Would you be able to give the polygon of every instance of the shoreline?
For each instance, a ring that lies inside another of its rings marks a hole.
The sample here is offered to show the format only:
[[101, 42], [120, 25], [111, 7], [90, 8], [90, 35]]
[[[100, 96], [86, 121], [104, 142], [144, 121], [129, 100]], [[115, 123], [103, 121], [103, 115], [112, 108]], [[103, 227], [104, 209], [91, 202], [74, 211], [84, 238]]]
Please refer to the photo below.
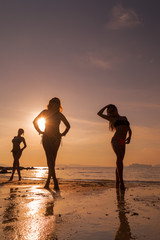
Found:
[[92, 239], [109, 240], [118, 239], [122, 240], [126, 239], [149, 240], [159, 240], [160, 228], [159, 222], [160, 206], [160, 183], [136, 182], [126, 182], [126, 189], [125, 193], [121, 193], [115, 189], [115, 181], [109, 180], [95, 182], [82, 180], [80, 181], [72, 180], [68, 181], [59, 180], [60, 192], [54, 192], [52, 183], [49, 190], [44, 189], [45, 180], [32, 180], [22, 179], [22, 181], [13, 180], [9, 182], [2, 178], [0, 180], [0, 220], [2, 228], [0, 229], [1, 240], [11, 239], [12, 240], [18, 239], [25, 240], [45, 240], [75, 240], [79, 239], [83, 240]]
[[[105, 179], [69, 179], [57, 178], [60, 185], [62, 185], [65, 183], [72, 184], [70, 183], [77, 184], [86, 184], [90, 185], [90, 187], [95, 184], [96, 186], [105, 187], [115, 187], [115, 180]], [[22, 177], [21, 181], [18, 181], [18, 177], [17, 176], [11, 181], [9, 181], [9, 176], [8, 178], [4, 175], [0, 175], [0, 186], [4, 184], [14, 184], [16, 183], [20, 185], [21, 184], [29, 184], [27, 183], [34, 184], [45, 184], [45, 182], [47, 178], [36, 178]], [[146, 180], [148, 181], [140, 180], [124, 180], [125, 186], [126, 184], [129, 188], [130, 187], [149, 185], [160, 185], [160, 181], [154, 180]], [[51, 179], [50, 185], [53, 185], [53, 180]]]
[[[103, 191], [106, 189], [116, 189], [116, 184], [115, 180], [87, 180], [80, 179], [76, 180], [72, 180], [74, 179], [68, 180], [58, 179], [60, 190], [61, 191], [76, 191], [74, 192], [88, 191], [92, 192], [93, 191]], [[30, 186], [34, 186], [36, 185], [41, 187], [43, 189], [46, 181], [46, 179], [29, 179], [25, 178], [20, 181], [14, 179], [11, 181], [6, 180], [6, 178], [0, 177], [0, 187], [6, 186], [11, 187], [18, 187], [22, 186], [22, 187], [27, 185]], [[160, 188], [160, 181], [124, 181], [126, 189], [126, 191], [130, 189], [131, 188], [136, 188], [143, 187], [141, 188], [153, 187], [151, 186]], [[52, 180], [51, 179], [50, 186], [50, 190], [54, 189], [54, 185]]]
[[[93, 168], [64, 168], [56, 167], [56, 174], [59, 181], [69, 181], [69, 180], [73, 181], [100, 182], [98, 181], [104, 182], [109, 180], [114, 181], [115, 179], [115, 168], [101, 168], [97, 169]], [[124, 169], [124, 181], [128, 184], [139, 182], [148, 182], [148, 183], [152, 182], [156, 183], [160, 182], [160, 176], [159, 174], [160, 168], [143, 168], [145, 169], [137, 168], [135, 169], [133, 168], [128, 167]], [[22, 178], [26, 180], [38, 181], [47, 179], [48, 169], [47, 167], [43, 168], [38, 168], [28, 167], [22, 169], [21, 174]], [[10, 178], [11, 172], [11, 170], [8, 170], [4, 168], [4, 169], [0, 170], [0, 179], [5, 177], [6, 181]], [[17, 172], [15, 172], [14, 180], [15, 179], [17, 179]], [[10, 166], [9, 169], [11, 169]]]

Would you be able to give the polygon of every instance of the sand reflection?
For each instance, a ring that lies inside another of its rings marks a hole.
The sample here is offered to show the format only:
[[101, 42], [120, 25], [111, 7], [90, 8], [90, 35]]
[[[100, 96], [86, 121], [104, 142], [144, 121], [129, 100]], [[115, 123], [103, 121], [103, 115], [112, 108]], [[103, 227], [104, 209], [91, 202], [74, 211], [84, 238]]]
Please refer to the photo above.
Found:
[[5, 199], [9, 201], [9, 204], [8, 204], [6, 209], [5, 210], [3, 215], [2, 224], [4, 224], [4, 226], [5, 226], [3, 230], [5, 231], [3, 232], [10, 230], [12, 232], [14, 232], [14, 228], [11, 227], [10, 224], [11, 223], [18, 221], [18, 218], [16, 212], [19, 211], [18, 206], [18, 205], [15, 200], [16, 196], [16, 192], [18, 191], [18, 188], [10, 188], [10, 195], [8, 199]]
[[115, 236], [115, 240], [128, 240], [133, 239], [131, 232], [130, 226], [129, 225], [128, 218], [126, 216], [127, 211], [126, 206], [125, 195], [125, 191], [121, 191], [118, 189], [116, 190], [117, 194], [117, 206], [119, 214], [119, 218], [120, 224]]
[[6, 201], [6, 207], [4, 212], [2, 221], [3, 225], [3, 235], [2, 240], [7, 234], [8, 239], [13, 240], [11, 239], [32, 240], [43, 240], [58, 239], [55, 233], [55, 227], [56, 217], [54, 214], [54, 210], [55, 200], [54, 195], [44, 189], [38, 188], [34, 186], [33, 187], [19, 188], [10, 188], [9, 197], [5, 199]]

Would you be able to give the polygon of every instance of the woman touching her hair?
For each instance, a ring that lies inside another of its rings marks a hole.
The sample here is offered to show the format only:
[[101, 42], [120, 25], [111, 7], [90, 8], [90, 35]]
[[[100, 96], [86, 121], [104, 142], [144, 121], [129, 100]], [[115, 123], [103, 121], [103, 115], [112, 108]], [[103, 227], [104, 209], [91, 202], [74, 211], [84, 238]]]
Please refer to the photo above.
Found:
[[[66, 135], [70, 128], [70, 125], [68, 121], [65, 116], [61, 113], [62, 111], [61, 103], [59, 98], [55, 97], [49, 101], [48, 108], [44, 110], [34, 119], [33, 123], [35, 128], [38, 132], [38, 133], [43, 135], [42, 138], [42, 142], [44, 150], [46, 155], [48, 168], [48, 177], [45, 186], [45, 188], [49, 189], [49, 186], [51, 177], [53, 178], [54, 184], [54, 188], [55, 190], [59, 190], [58, 179], [57, 181], [55, 170], [55, 163], [58, 150], [60, 145], [61, 139], [61, 137]], [[44, 118], [45, 120], [45, 128], [44, 132], [40, 130], [38, 123], [39, 118]], [[61, 122], [63, 122], [66, 128], [65, 129], [61, 134], [59, 128]]]
[[[111, 131], [115, 131], [115, 133], [111, 141], [112, 146], [117, 158], [116, 165], [116, 187], [122, 189], [120, 190], [125, 190], [125, 187], [123, 177], [123, 161], [125, 154], [125, 145], [130, 143], [132, 133], [129, 122], [125, 116], [120, 116], [118, 112], [118, 110], [116, 106], [112, 104], [109, 104], [101, 109], [97, 114], [101, 117], [109, 121], [109, 128]], [[107, 114], [104, 114], [105, 109]], [[127, 136], [128, 133], [128, 138]]]

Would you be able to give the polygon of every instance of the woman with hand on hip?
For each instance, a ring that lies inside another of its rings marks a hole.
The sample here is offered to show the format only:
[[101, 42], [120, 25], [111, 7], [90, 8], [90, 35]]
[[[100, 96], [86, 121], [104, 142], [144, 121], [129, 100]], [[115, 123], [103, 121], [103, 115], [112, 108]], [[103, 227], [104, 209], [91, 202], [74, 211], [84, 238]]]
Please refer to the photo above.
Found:
[[[10, 181], [12, 181], [16, 168], [18, 173], [19, 178], [19, 182], [21, 179], [20, 168], [19, 164], [19, 160], [22, 154], [22, 151], [27, 147], [24, 137], [20, 136], [25, 133], [24, 132], [24, 131], [21, 127], [18, 131], [18, 135], [13, 138], [12, 141], [13, 145], [13, 149], [11, 151], [13, 155], [14, 160], [13, 165], [12, 174], [9, 180]], [[20, 148], [20, 144], [23, 143], [23, 148]]]
[[[42, 140], [43, 147], [46, 155], [48, 168], [48, 177], [45, 186], [46, 189], [49, 189], [49, 186], [51, 177], [53, 178], [54, 182], [54, 188], [55, 190], [59, 190], [58, 179], [57, 181], [55, 170], [55, 163], [58, 150], [60, 145], [61, 139], [61, 137], [66, 135], [70, 128], [70, 124], [62, 113], [61, 114], [62, 110], [60, 99], [56, 97], [53, 97], [49, 102], [47, 109], [43, 110], [34, 120], [33, 123], [35, 128], [38, 132], [38, 133], [43, 135]], [[40, 130], [38, 123], [39, 118], [44, 118], [45, 120], [45, 128], [44, 132]], [[63, 122], [66, 127], [66, 128], [63, 133], [60, 133], [59, 127], [61, 122]]]
[[[111, 141], [112, 146], [117, 158], [116, 165], [116, 187], [122, 189], [120, 190], [125, 190], [125, 188], [123, 178], [123, 161], [125, 153], [125, 144], [129, 144], [131, 139], [132, 132], [130, 127], [130, 123], [129, 122], [125, 116], [120, 116], [118, 112], [118, 110], [116, 106], [112, 104], [109, 104], [101, 109], [97, 114], [101, 117], [109, 121], [109, 128], [111, 131], [115, 131], [115, 133]], [[106, 109], [106, 114], [104, 114], [104, 112]], [[128, 133], [128, 138], [127, 136]]]

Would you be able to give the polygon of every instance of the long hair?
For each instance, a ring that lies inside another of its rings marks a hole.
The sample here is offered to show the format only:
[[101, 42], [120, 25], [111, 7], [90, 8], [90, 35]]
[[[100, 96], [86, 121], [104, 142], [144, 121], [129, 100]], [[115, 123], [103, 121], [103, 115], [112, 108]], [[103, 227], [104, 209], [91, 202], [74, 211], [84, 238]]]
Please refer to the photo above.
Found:
[[[114, 109], [118, 112], [118, 111], [117, 107], [113, 104], [109, 104], [107, 107], [107, 110]], [[115, 129], [114, 125], [109, 121], [109, 129], [110, 131], [114, 131]]]
[[48, 110], [52, 110], [54, 112], [62, 112], [63, 109], [62, 108], [60, 99], [56, 97], [55, 97], [51, 99], [48, 104], [47, 107]]

